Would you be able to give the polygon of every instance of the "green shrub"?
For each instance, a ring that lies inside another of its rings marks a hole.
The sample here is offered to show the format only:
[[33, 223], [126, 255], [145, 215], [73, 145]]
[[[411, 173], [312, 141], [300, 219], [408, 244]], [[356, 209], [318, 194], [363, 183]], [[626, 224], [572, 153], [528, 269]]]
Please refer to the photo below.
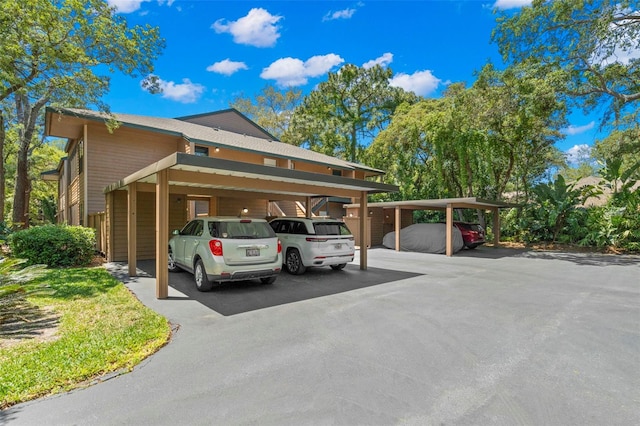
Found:
[[47, 225], [31, 228], [13, 233], [8, 240], [13, 256], [26, 259], [29, 265], [38, 264], [45, 264], [51, 267], [61, 267], [84, 266], [90, 264], [95, 252], [95, 230], [79, 226], [55, 225]]

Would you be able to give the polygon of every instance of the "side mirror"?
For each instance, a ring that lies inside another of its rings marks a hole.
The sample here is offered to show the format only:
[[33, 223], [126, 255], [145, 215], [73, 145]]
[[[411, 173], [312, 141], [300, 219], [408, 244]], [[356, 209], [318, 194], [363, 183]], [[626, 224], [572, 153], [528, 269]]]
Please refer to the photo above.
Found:
[[172, 235], [180, 235], [180, 231], [177, 229], [176, 229], [172, 231]]

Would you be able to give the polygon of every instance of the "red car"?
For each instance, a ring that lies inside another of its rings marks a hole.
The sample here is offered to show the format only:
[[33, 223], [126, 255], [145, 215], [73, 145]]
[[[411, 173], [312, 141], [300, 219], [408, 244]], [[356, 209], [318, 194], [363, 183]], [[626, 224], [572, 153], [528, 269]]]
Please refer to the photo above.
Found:
[[455, 221], [454, 224], [461, 232], [465, 247], [470, 249], [474, 249], [480, 245], [485, 244], [485, 233], [484, 229], [481, 225], [477, 224], [462, 222]]

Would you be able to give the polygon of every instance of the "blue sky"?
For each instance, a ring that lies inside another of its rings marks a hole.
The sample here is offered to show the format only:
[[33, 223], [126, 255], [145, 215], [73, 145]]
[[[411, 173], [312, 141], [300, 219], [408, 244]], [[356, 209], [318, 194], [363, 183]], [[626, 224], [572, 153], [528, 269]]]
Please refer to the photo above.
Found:
[[[155, 74], [162, 80], [163, 95], [151, 95], [140, 88], [140, 80], [120, 75], [112, 75], [111, 92], [104, 99], [114, 112], [169, 117], [178, 117], [229, 108], [229, 102], [238, 96], [253, 97], [268, 83], [281, 88], [296, 87], [307, 93], [326, 78], [327, 72], [334, 72], [348, 62], [362, 67], [378, 63], [394, 70], [393, 84], [426, 97], [439, 97], [448, 84], [455, 82], [474, 83], [474, 73], [490, 60], [499, 67], [503, 65], [496, 46], [490, 42], [491, 31], [495, 26], [494, 8], [514, 10], [527, 5], [531, 0], [399, 1], [386, 0], [352, 1], [329, 1], [285, 0], [278, 1], [210, 0], [107, 0], [132, 24], [158, 26], [167, 43], [162, 55], [156, 62]], [[598, 136], [597, 115], [587, 116], [575, 111], [570, 118], [571, 125], [565, 131], [567, 138], [556, 145], [563, 151], [568, 152], [582, 145], [592, 146]]]

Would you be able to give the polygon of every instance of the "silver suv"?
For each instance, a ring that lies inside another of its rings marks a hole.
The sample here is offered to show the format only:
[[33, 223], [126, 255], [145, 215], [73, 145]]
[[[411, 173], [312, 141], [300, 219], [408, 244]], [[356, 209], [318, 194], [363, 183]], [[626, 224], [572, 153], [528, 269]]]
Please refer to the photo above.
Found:
[[254, 279], [258, 278], [267, 285], [274, 282], [282, 268], [282, 248], [277, 236], [265, 219], [254, 219], [223, 217], [199, 217], [187, 223], [182, 230], [173, 232], [174, 236], [169, 240], [169, 253], [168, 268], [172, 273], [183, 269], [193, 273], [197, 289], [201, 291], [210, 291], [215, 283]]
[[295, 275], [304, 273], [307, 267], [328, 266], [335, 270], [342, 270], [347, 263], [353, 261], [355, 252], [353, 235], [344, 222], [335, 219], [319, 218], [286, 217], [273, 220], [269, 223], [281, 241], [284, 255], [284, 263], [288, 272]]

